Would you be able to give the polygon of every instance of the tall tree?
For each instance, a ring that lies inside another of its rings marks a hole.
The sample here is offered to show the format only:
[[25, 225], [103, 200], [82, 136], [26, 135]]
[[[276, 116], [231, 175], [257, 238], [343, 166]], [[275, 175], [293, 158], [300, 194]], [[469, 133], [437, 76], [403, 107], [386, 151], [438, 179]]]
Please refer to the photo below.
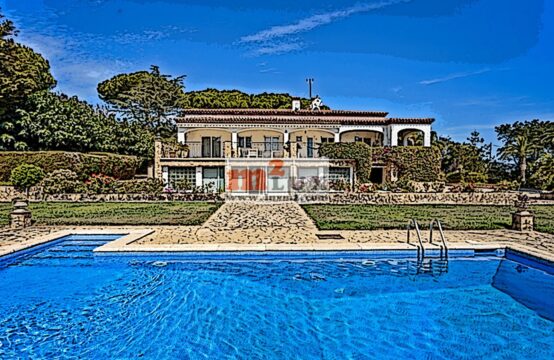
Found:
[[529, 163], [537, 159], [542, 151], [544, 151], [544, 147], [540, 139], [541, 129], [545, 126], [544, 122], [538, 120], [534, 120], [529, 122], [517, 122], [513, 124], [506, 124], [495, 127], [498, 138], [503, 144], [498, 151], [501, 160], [508, 161], [512, 161], [517, 164], [519, 171], [519, 178], [522, 184], [527, 182], [527, 172]]
[[111, 110], [115, 111], [124, 119], [132, 122], [136, 122], [158, 133], [170, 131], [174, 129], [172, 117], [176, 115], [183, 109], [184, 93], [184, 76], [173, 77], [161, 74], [158, 66], [152, 66], [150, 72], [142, 71], [126, 74], [121, 74], [100, 83], [97, 88], [100, 98], [108, 104]]
[[32, 94], [39, 91], [51, 89], [57, 84], [51, 73], [48, 61], [30, 48], [16, 42], [14, 38], [17, 34], [15, 27], [11, 21], [6, 19], [0, 13], [0, 140], [0, 149], [24, 149], [26, 144], [18, 140], [18, 135], [21, 130], [17, 125], [17, 110], [23, 106], [27, 98]]
[[90, 104], [75, 97], [69, 97], [64, 94], [57, 94], [47, 91], [43, 91], [31, 95], [28, 99], [24, 110], [19, 110], [19, 116], [18, 124], [22, 130], [20, 134], [21, 140], [26, 142], [30, 150], [57, 150], [87, 152], [110, 152], [133, 155], [150, 158], [153, 152], [153, 142], [154, 136], [144, 127], [138, 124], [130, 124], [124, 120], [120, 121], [100, 108], [93, 108]]

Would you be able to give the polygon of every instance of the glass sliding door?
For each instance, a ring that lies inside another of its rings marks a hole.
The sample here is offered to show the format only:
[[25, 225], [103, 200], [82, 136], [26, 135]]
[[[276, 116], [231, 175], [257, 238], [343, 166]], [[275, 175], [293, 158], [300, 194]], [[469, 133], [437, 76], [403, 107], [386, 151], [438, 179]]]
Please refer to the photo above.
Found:
[[221, 157], [221, 137], [202, 137], [202, 157], [209, 158], [217, 158]]
[[225, 172], [224, 167], [204, 167], [202, 170], [202, 181], [204, 186], [210, 186], [214, 192], [220, 191], [224, 191], [225, 183]]
[[314, 140], [312, 137], [308, 137], [307, 140], [307, 157], [309, 158], [313, 158], [314, 156]]

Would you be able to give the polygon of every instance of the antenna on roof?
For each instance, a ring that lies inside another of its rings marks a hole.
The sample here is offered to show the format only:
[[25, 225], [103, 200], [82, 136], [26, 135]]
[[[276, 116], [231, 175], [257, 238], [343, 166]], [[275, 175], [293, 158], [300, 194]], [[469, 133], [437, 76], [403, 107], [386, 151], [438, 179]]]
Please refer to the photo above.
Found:
[[306, 81], [309, 85], [309, 98], [311, 101], [312, 97], [312, 85], [315, 80], [314, 78], [306, 78]]

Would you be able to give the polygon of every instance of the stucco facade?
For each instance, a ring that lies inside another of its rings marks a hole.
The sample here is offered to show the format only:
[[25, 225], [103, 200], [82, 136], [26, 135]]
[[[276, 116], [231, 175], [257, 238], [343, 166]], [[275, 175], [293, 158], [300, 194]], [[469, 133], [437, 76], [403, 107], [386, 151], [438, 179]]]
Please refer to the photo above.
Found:
[[[184, 179], [196, 186], [211, 184], [223, 192], [229, 189], [229, 174], [236, 168], [257, 166], [264, 171], [268, 169], [268, 165], [280, 160], [288, 163], [286, 176], [297, 177], [301, 174], [320, 174], [324, 172], [318, 150], [320, 145], [327, 142], [363, 142], [373, 146], [431, 146], [431, 125], [435, 119], [427, 118], [389, 118], [386, 112], [323, 110], [222, 109], [191, 109], [185, 111], [183, 116], [177, 119], [177, 139], [180, 146], [176, 147], [165, 144], [156, 144], [156, 151], [154, 175], [164, 180], [169, 187], [174, 186], [177, 180]], [[344, 158], [346, 165], [340, 166], [326, 164], [330, 178], [348, 182], [352, 186], [355, 180], [353, 163]], [[374, 182], [388, 180], [390, 171], [376, 163]]]

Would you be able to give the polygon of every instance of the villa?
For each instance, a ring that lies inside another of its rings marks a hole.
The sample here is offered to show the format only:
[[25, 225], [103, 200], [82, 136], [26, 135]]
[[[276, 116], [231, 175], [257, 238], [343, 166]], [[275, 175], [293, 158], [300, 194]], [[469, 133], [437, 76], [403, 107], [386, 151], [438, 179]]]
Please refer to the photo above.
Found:
[[[178, 146], [157, 142], [154, 163], [154, 177], [161, 178], [170, 186], [183, 179], [196, 186], [212, 184], [215, 189], [228, 190], [231, 182], [230, 175], [240, 173], [242, 169], [255, 167], [265, 169], [278, 162], [289, 178], [300, 178], [321, 174], [324, 168], [330, 180], [342, 180], [351, 185], [355, 182], [354, 162], [348, 159], [325, 161], [318, 154], [319, 145], [330, 142], [363, 142], [375, 147], [391, 147], [417, 145], [430, 147], [432, 118], [389, 118], [387, 112], [307, 109], [300, 109], [300, 100], [293, 100], [292, 109], [187, 109], [182, 117], [176, 119], [178, 130], [177, 134]], [[376, 163], [372, 166], [371, 179], [374, 184], [389, 180], [394, 175], [385, 170], [386, 164]], [[271, 180], [271, 169], [263, 172], [264, 177], [261, 181], [264, 190], [287, 189], [286, 184]]]

